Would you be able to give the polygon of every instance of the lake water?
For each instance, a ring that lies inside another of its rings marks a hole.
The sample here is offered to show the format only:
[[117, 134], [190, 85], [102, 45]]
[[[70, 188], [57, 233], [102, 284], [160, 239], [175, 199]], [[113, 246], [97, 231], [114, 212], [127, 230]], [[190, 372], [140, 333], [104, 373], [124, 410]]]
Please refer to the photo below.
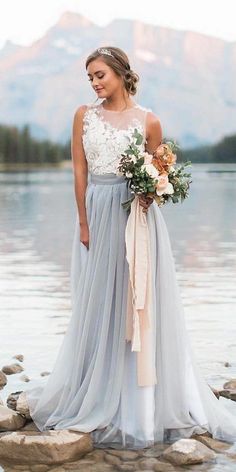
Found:
[[[8, 376], [8, 384], [0, 393], [3, 400], [12, 392], [29, 387], [20, 378], [24, 373], [30, 377], [32, 384], [39, 379], [41, 371], [50, 371], [52, 367], [70, 316], [70, 302], [69, 279], [71, 248], [75, 221], [76, 207], [71, 169], [22, 172], [0, 172], [0, 208], [1, 212], [0, 227], [0, 300], [1, 318], [0, 351], [1, 366], [14, 362], [14, 354], [24, 354], [24, 372]], [[210, 385], [220, 388], [226, 380], [236, 377], [236, 208], [236, 165], [194, 165], [191, 169], [193, 180], [189, 197], [181, 204], [169, 204], [161, 208], [168, 227], [181, 291], [185, 307], [186, 320], [197, 359], [203, 374]], [[225, 362], [229, 362], [229, 366], [225, 367]]]

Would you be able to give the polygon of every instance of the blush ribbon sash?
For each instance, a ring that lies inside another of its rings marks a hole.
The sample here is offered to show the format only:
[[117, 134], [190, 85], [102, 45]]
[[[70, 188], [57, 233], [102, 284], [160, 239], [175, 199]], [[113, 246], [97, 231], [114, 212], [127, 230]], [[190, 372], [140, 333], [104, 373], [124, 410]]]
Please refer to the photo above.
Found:
[[147, 215], [142, 211], [142, 207], [139, 202], [139, 197], [136, 195], [131, 204], [131, 210], [126, 225], [125, 233], [126, 251], [126, 257], [129, 267], [129, 274], [127, 298], [126, 329], [126, 340], [131, 342], [131, 351], [137, 351], [137, 378], [139, 386], [150, 386], [157, 383], [157, 379], [155, 365], [155, 355], [153, 347], [153, 336], [154, 336], [152, 324], [153, 317], [152, 296], [151, 260], [149, 232], [147, 221]]

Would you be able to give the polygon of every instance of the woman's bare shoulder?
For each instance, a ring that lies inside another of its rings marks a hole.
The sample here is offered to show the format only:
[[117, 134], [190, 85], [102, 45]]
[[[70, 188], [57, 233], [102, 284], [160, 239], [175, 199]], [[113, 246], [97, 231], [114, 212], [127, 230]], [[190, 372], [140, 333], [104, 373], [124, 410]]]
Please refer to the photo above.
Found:
[[89, 106], [85, 104], [79, 106], [75, 109], [74, 114], [74, 119], [79, 119], [83, 117]]
[[159, 116], [151, 110], [147, 112], [146, 127], [146, 137], [149, 149], [154, 149], [161, 143], [162, 139], [162, 126], [161, 121]]

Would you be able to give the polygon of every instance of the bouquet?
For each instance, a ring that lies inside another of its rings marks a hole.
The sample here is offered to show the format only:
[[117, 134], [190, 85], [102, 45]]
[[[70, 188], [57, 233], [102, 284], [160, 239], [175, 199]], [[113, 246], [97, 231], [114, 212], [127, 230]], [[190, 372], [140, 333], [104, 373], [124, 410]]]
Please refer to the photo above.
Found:
[[144, 137], [135, 129], [132, 136], [133, 140], [122, 154], [117, 170], [117, 175], [124, 175], [127, 181], [133, 195], [130, 199], [122, 203], [122, 206], [130, 211], [131, 204], [136, 195], [144, 194], [152, 198], [161, 206], [170, 200], [175, 203], [188, 197], [188, 191], [191, 181], [191, 174], [184, 171], [187, 166], [191, 165], [191, 160], [175, 167], [177, 156], [175, 152], [180, 147], [174, 142], [170, 141], [164, 142], [158, 146], [156, 150], [151, 154], [140, 149]]

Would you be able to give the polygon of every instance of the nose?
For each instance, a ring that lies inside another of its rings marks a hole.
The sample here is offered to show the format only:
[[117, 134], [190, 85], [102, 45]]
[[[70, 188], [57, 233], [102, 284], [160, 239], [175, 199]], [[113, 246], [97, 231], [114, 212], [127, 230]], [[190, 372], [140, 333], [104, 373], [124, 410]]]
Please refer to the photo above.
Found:
[[95, 76], [92, 80], [92, 84], [94, 88], [97, 87], [97, 86], [99, 82], [98, 80]]

